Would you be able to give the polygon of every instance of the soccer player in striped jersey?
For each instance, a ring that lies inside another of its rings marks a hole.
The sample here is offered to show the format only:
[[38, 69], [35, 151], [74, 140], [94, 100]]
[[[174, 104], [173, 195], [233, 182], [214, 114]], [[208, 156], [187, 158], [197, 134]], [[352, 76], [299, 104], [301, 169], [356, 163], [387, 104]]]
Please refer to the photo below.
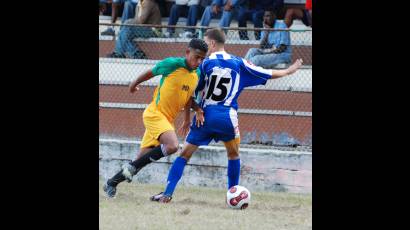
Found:
[[[141, 142], [139, 155], [135, 161], [125, 164], [119, 172], [111, 178], [104, 184], [103, 189], [108, 197], [114, 197], [116, 192], [116, 188], [118, 184], [126, 180], [130, 183], [134, 175], [146, 165], [163, 157], [175, 153], [178, 149], [178, 141], [173, 122], [182, 109], [185, 108], [185, 119], [181, 128], [184, 133], [188, 131], [190, 123], [189, 113], [193, 94], [198, 83], [198, 67], [205, 57], [207, 50], [207, 45], [203, 40], [194, 38], [190, 41], [185, 57], [172, 57], [164, 59], [155, 65], [154, 68], [142, 74], [133, 81], [130, 85], [130, 93], [137, 92], [139, 84], [150, 79], [155, 76], [162, 75], [160, 83], [155, 90], [153, 100], [144, 111], [143, 116], [144, 125], [146, 129]], [[202, 113], [202, 111], [198, 106], [195, 111]]]
[[239, 149], [240, 137], [237, 114], [238, 106], [237, 99], [244, 88], [259, 85], [264, 85], [270, 79], [274, 79], [292, 74], [297, 71], [302, 64], [302, 60], [300, 59], [286, 69], [279, 70], [273, 69], [266, 69], [256, 66], [244, 59], [230, 54], [224, 51], [225, 35], [221, 29], [209, 29], [205, 34], [204, 39], [208, 46], [208, 54], [210, 54], [202, 63], [199, 67], [200, 71], [200, 77], [196, 92], [200, 102], [199, 104], [204, 113], [204, 122], [199, 122], [196, 115], [195, 116], [181, 153], [174, 162], [169, 173], [166, 186], [165, 191], [151, 197], [151, 200], [166, 203], [172, 199], [172, 195], [178, 182], [182, 176], [185, 165], [192, 155], [200, 146], [209, 144], [211, 140], [223, 142], [227, 151], [228, 161], [227, 173], [228, 177], [228, 188], [239, 184], [240, 164]]

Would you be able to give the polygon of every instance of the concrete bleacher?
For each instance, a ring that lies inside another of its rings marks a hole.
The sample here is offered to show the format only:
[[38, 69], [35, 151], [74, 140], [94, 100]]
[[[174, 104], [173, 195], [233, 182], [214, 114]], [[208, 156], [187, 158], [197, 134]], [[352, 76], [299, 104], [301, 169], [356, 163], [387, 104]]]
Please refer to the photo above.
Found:
[[[291, 39], [292, 43], [299, 45], [312, 45], [312, 35], [311, 31], [304, 32], [299, 32], [296, 34], [291, 34]], [[241, 41], [237, 31], [229, 31], [227, 36], [231, 40], [237, 40], [243, 42], [250, 43], [254, 42], [259, 43], [255, 39], [254, 35], [252, 31], [248, 31], [248, 35], [251, 40], [245, 41]], [[293, 24], [290, 28], [291, 30], [298, 31], [310, 30], [311, 28], [306, 26], [299, 20], [295, 20]], [[99, 21], [101, 23], [110, 23], [111, 17], [109, 16], [100, 16]], [[209, 26], [212, 27], [218, 27], [219, 19], [212, 19]], [[186, 26], [186, 18], [179, 18], [177, 25], [182, 26]], [[101, 40], [111, 40], [114, 38], [111, 36], [104, 36], [100, 35], [99, 38]], [[233, 19], [231, 23], [230, 27], [237, 28], [238, 24], [237, 20]], [[161, 22], [161, 25], [168, 26], [168, 18], [164, 17]], [[99, 26], [99, 34], [107, 28], [107, 26]], [[251, 29], [254, 28], [253, 23], [248, 22], [246, 27]], [[182, 33], [184, 31], [178, 27], [176, 30], [176, 34]], [[114, 29], [116, 31], [116, 35], [118, 35], [120, 28], [117, 26], [115, 26]], [[119, 19], [115, 23], [120, 24], [121, 23]], [[199, 26], [201, 22], [197, 21], [197, 26]], [[163, 27], [162, 31], [164, 32], [167, 30]], [[304, 37], [303, 41], [299, 38]]]
[[[149, 60], [161, 60], [166, 57], [177, 56], [181, 56], [184, 52], [189, 39], [175, 38], [149, 38], [147, 39], [137, 39], [137, 43], [140, 49], [145, 53]], [[227, 42], [225, 46], [226, 51], [232, 54], [237, 56], [244, 57], [250, 48], [257, 48], [258, 44], [249, 43], [247, 44], [242, 43], [232, 40]], [[292, 45], [292, 57], [293, 61], [301, 57], [304, 61], [304, 65], [312, 65], [312, 46], [304, 46]], [[112, 40], [100, 40], [99, 51], [99, 57], [102, 58], [106, 57], [109, 53], [113, 52], [116, 43]]]
[[[172, 38], [136, 38], [134, 40], [150, 60], [159, 60], [169, 56], [180, 56], [185, 49], [186, 44], [191, 39], [176, 37]], [[295, 20], [291, 28], [291, 40], [293, 51], [293, 61], [297, 58], [302, 58], [305, 65], [311, 65], [312, 43], [312, 33], [311, 29], [305, 26], [299, 20]], [[238, 56], [244, 57], [249, 49], [259, 46], [259, 41], [254, 39], [254, 35], [253, 31], [248, 31], [249, 40], [240, 40], [239, 37], [238, 31], [234, 30], [229, 30], [227, 35], [226, 50], [231, 53]], [[115, 25], [116, 36], [107, 36], [99, 35], [99, 57], [101, 58], [105, 57], [114, 50], [115, 44], [119, 31], [119, 27]], [[110, 23], [110, 17], [104, 16], [100, 16], [100, 23]], [[214, 27], [218, 26], [219, 19], [212, 19], [210, 26]], [[177, 25], [185, 25], [186, 18], [180, 18]], [[99, 28], [100, 33], [108, 27], [104, 25], [100, 25]], [[162, 18], [162, 25], [167, 25], [168, 18]], [[233, 28], [237, 27], [238, 23], [235, 19], [231, 24]], [[176, 34], [184, 32], [179, 28], [176, 29]], [[248, 23], [247, 28], [253, 28], [253, 23]], [[166, 28], [162, 28], [162, 32], [166, 32]]]

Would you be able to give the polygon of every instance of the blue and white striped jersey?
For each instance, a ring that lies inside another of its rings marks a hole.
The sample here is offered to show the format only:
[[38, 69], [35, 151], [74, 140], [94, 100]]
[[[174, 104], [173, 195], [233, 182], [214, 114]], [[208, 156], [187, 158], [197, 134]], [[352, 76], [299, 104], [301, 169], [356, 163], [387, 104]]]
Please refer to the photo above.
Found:
[[216, 105], [230, 107], [234, 108], [236, 111], [238, 108], [237, 99], [244, 88], [247, 87], [266, 84], [267, 80], [271, 78], [272, 74], [272, 70], [270, 70], [255, 66], [244, 59], [222, 51], [213, 53], [203, 61], [199, 67], [200, 73], [199, 82], [196, 90], [197, 100], [202, 108], [204, 108], [209, 105]]

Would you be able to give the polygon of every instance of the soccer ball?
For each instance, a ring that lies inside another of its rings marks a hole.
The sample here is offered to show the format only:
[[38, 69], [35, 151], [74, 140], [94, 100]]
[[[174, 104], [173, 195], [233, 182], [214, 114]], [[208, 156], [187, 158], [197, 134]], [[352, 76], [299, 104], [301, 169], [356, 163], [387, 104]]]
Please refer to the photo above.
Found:
[[236, 185], [237, 186], [232, 186], [227, 192], [226, 200], [229, 207], [235, 209], [243, 209], [247, 208], [250, 202], [251, 194], [248, 189], [242, 186]]

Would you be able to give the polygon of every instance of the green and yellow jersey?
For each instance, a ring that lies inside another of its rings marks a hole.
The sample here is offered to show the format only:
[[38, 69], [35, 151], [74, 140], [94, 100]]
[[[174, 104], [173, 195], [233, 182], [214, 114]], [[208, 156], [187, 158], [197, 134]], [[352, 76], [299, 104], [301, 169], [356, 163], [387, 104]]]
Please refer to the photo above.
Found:
[[156, 64], [152, 70], [153, 76], [162, 75], [160, 82], [154, 92], [153, 99], [148, 108], [148, 110], [155, 110], [159, 111], [172, 123], [179, 113], [189, 100], [193, 94], [198, 82], [199, 70], [195, 69], [190, 69], [186, 64], [186, 59], [181, 57], [171, 57], [163, 60]]

